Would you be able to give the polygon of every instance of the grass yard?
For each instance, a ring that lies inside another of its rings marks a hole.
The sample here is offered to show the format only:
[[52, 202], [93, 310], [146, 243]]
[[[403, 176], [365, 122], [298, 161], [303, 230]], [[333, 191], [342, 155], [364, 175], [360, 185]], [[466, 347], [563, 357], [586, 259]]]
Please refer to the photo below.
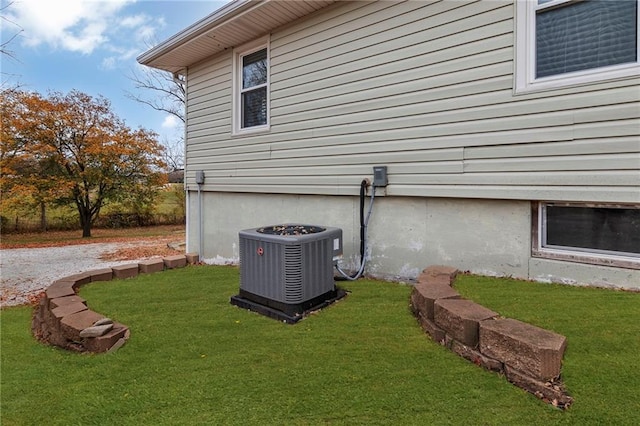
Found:
[[366, 280], [340, 284], [352, 293], [336, 304], [292, 326], [229, 305], [229, 297], [238, 292], [237, 268], [201, 266], [86, 286], [80, 292], [91, 308], [128, 325], [133, 333], [128, 343], [114, 354], [81, 355], [38, 344], [29, 334], [31, 307], [2, 309], [1, 425], [67, 425], [71, 424], [122, 425], [170, 425], [189, 424], [250, 425], [380, 424], [401, 425], [458, 424], [475, 425], [640, 424], [640, 371], [637, 366], [640, 349], [640, 294], [464, 276], [455, 283], [461, 294], [503, 314], [565, 334], [569, 339], [562, 376], [576, 403], [566, 412], [559, 411], [509, 383], [500, 375], [484, 371], [426, 338], [408, 309], [410, 286]]

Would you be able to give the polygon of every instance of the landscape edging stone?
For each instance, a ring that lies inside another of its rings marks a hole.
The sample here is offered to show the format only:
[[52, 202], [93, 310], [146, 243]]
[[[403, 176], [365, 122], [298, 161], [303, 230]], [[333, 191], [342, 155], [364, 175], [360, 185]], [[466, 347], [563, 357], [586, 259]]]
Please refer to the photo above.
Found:
[[83, 285], [93, 282], [108, 281], [114, 279], [137, 276], [137, 273], [158, 272], [171, 268], [177, 268], [198, 262], [197, 256], [174, 255], [163, 258], [144, 260], [136, 264], [131, 264], [120, 267], [110, 268], [105, 268], [87, 271], [62, 278], [55, 281], [44, 291], [39, 302], [34, 309], [31, 328], [34, 335], [41, 342], [73, 351], [98, 353], [105, 352], [112, 352], [123, 346], [130, 336], [130, 329], [125, 325], [113, 322], [113, 327], [100, 336], [88, 337], [80, 337], [80, 333], [84, 330], [106, 322], [104, 316], [89, 309], [84, 299], [76, 294]]
[[[486, 312], [485, 317], [469, 312], [468, 307], [472, 307], [473, 303], [457, 296], [455, 292], [443, 291], [442, 284], [451, 286], [460, 271], [450, 266], [435, 265], [424, 269], [418, 277], [410, 298], [410, 306], [421, 327], [431, 338], [465, 359], [488, 370], [503, 374], [509, 382], [525, 390], [546, 402], [563, 409], [569, 408], [573, 401], [566, 391], [560, 375], [561, 363], [566, 347], [566, 337], [558, 334], [520, 321], [504, 318], [478, 304], [477, 312]], [[530, 335], [521, 332], [523, 328], [533, 330]], [[465, 315], [476, 316], [478, 318], [465, 318]], [[503, 327], [494, 327], [498, 323]], [[509, 330], [509, 326], [516, 328]]]

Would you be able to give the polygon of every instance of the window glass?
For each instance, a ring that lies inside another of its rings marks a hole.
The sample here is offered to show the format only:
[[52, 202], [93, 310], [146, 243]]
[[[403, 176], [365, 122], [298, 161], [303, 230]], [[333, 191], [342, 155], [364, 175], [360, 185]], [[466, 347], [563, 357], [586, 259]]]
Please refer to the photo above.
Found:
[[544, 210], [543, 247], [554, 248], [561, 248], [574, 250], [636, 257], [640, 257], [640, 209], [624, 208], [607, 208], [546, 205]]
[[640, 73], [638, 18], [640, 11], [640, 0], [516, 0], [516, 5], [514, 89], [516, 94], [574, 86], [635, 77]]
[[236, 126], [236, 130], [241, 130], [254, 128], [258, 127], [263, 128], [268, 125], [268, 84], [269, 76], [268, 51], [266, 47], [255, 51], [250, 51], [246, 54], [238, 54], [237, 59], [240, 67], [239, 81], [235, 82], [238, 91], [237, 96], [238, 105]]
[[267, 122], [267, 102], [266, 87], [264, 87], [242, 93], [242, 127], [244, 128], [265, 125]]
[[243, 57], [243, 80], [242, 87], [244, 89], [267, 83], [267, 54], [266, 49], [263, 49]]
[[627, 63], [637, 62], [637, 0], [621, 0], [613, 1], [599, 0], [567, 3], [559, 7], [551, 7], [539, 10], [536, 16], [536, 78]]

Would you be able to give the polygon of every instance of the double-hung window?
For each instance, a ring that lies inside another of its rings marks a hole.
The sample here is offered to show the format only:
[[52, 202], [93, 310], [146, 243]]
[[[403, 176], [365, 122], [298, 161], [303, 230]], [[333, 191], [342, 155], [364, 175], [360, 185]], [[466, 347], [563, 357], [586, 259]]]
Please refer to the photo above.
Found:
[[516, 56], [515, 85], [516, 93], [548, 89], [627, 77], [640, 74], [638, 32], [638, 0], [517, 0], [516, 5]]
[[234, 134], [269, 129], [269, 50], [267, 40], [262, 40], [234, 51]]

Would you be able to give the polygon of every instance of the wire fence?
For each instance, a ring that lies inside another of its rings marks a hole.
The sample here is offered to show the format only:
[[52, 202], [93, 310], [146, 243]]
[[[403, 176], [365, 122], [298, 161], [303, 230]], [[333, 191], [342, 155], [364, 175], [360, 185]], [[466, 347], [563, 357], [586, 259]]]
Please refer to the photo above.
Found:
[[[80, 230], [81, 226], [78, 217], [49, 217], [44, 224], [40, 218], [21, 215], [15, 215], [9, 216], [1, 215], [0, 232], [5, 234], [44, 231]], [[157, 214], [159, 213], [145, 215], [132, 213], [112, 213], [114, 214], [101, 215], [94, 223], [93, 228], [125, 228], [164, 225], [171, 225], [184, 224], [186, 220], [185, 216], [172, 213], [166, 214]]]

